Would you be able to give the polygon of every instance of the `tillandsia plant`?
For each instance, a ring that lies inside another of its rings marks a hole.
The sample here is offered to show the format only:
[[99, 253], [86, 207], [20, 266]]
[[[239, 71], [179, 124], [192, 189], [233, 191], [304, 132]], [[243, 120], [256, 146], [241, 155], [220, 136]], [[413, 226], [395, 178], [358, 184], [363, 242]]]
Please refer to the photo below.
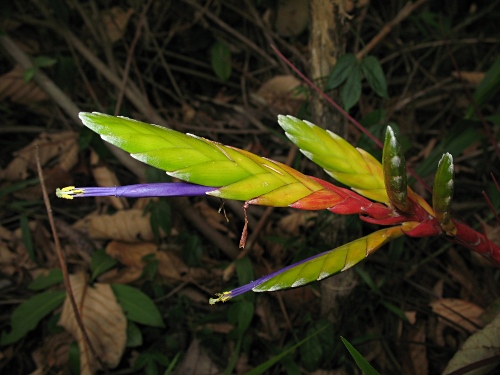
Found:
[[[251, 290], [255, 292], [274, 291], [302, 286], [332, 276], [353, 266], [388, 242], [404, 235], [412, 237], [425, 237], [442, 235], [482, 255], [500, 267], [500, 247], [485, 236], [453, 218], [450, 210], [454, 188], [453, 157], [448, 153], [444, 154], [438, 165], [433, 188], [432, 207], [407, 185], [406, 166], [402, 149], [392, 129], [387, 127], [381, 163], [364, 150], [354, 147], [342, 138], [311, 123], [288, 116], [278, 116], [278, 122], [292, 142], [299, 147], [303, 154], [321, 167], [333, 178], [352, 189], [343, 188], [318, 178], [305, 175], [284, 164], [255, 155], [247, 151], [224, 145], [192, 135], [122, 117], [116, 117], [98, 113], [80, 113], [80, 117], [85, 125], [99, 134], [103, 139], [130, 153], [134, 158], [165, 171], [169, 175], [185, 182], [143, 184], [119, 187], [67, 187], [56, 191], [57, 196], [69, 199], [94, 196], [142, 197], [163, 196], [193, 196], [206, 195], [244, 201], [244, 210], [250, 205], [289, 207], [304, 210], [328, 210], [337, 214], [357, 214], [361, 220], [386, 227], [342, 246], [310, 257], [238, 288], [218, 294], [210, 303], [225, 301]], [[246, 233], [245, 225], [240, 246], [244, 246]]]

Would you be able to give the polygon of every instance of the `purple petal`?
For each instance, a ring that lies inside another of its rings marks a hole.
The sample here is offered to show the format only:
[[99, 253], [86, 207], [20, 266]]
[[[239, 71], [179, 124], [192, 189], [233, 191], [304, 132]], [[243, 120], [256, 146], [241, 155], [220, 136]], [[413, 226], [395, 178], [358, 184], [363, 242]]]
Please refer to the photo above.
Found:
[[217, 189], [217, 188], [181, 182], [173, 183], [153, 183], [111, 187], [79, 187], [77, 188], [72, 186], [56, 190], [56, 195], [61, 198], [72, 199], [78, 197], [101, 196], [109, 196], [133, 198], [148, 197], [168, 197], [191, 196], [200, 196]]

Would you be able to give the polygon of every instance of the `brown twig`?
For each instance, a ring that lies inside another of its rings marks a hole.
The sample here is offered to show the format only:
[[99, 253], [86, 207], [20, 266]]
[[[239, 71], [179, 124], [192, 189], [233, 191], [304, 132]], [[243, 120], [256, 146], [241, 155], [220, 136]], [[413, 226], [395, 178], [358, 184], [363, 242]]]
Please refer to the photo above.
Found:
[[363, 49], [356, 54], [356, 57], [360, 60], [372, 50], [385, 36], [389, 34], [393, 27], [394, 27], [400, 23], [405, 19], [413, 12], [428, 0], [419, 0], [413, 3], [407, 3], [398, 13], [394, 19], [384, 25], [377, 35], [374, 36], [366, 45]]
[[215, 23], [221, 28], [242, 42], [260, 55], [266, 60], [273, 66], [277, 66], [279, 64], [273, 59], [264, 51], [252, 41], [244, 36], [240, 33], [221, 20], [216, 16], [202, 7], [202, 6], [191, 0], [183, 0], [183, 1], [199, 11], [203, 11], [203, 15], [210, 19]]
[[81, 332], [85, 342], [92, 355], [98, 362], [101, 368], [105, 369], [106, 365], [105, 364], [97, 353], [91, 342], [84, 325], [74, 296], [70, 281], [69, 274], [60, 243], [55, 223], [49, 198], [47, 192], [43, 173], [40, 161], [39, 151], [37, 144], [36, 151], [36, 164], [44, 201], [50, 225], [59, 262], [63, 276], [64, 285], [78, 326]]
[[135, 48], [140, 37], [142, 28], [145, 21], [146, 14], [151, 4], [152, 0], [149, 0], [144, 7], [139, 19], [134, 37], [130, 46], [127, 52], [127, 58], [123, 74], [121, 83], [119, 87], [119, 93], [115, 107], [114, 114], [115, 116], [119, 114], [127, 83], [129, 77], [130, 67], [134, 54]]

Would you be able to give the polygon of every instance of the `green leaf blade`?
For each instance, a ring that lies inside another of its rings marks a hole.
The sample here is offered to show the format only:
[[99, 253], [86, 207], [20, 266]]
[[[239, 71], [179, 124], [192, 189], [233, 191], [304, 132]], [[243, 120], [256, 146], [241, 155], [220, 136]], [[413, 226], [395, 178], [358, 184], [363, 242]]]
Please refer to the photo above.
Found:
[[3, 332], [0, 338], [0, 345], [8, 345], [18, 341], [37, 326], [43, 318], [44, 318], [63, 303], [66, 295], [66, 291], [46, 291], [32, 297], [18, 306], [14, 311], [11, 317], [11, 325], [12, 329], [9, 333]]
[[165, 326], [159, 310], [152, 300], [148, 296], [138, 289], [127, 285], [119, 284], [111, 284], [111, 287], [118, 301], [122, 307], [130, 321], [154, 327], [164, 328]]
[[368, 361], [343, 337], [341, 336], [342, 341], [353, 358], [358, 366], [365, 375], [380, 375], [380, 373], [372, 367]]
[[345, 54], [338, 59], [327, 81], [325, 89], [326, 91], [331, 90], [336, 88], [346, 81], [358, 64], [358, 60], [354, 54]]
[[364, 75], [368, 83], [378, 96], [385, 98], [389, 97], [388, 93], [387, 84], [383, 70], [381, 65], [378, 59], [373, 56], [366, 56], [361, 63], [361, 67]]
[[210, 50], [211, 60], [211, 65], [217, 77], [224, 82], [225, 82], [230, 78], [232, 70], [231, 61], [231, 53], [229, 49], [225, 44], [220, 42], [215, 42], [212, 46]]
[[350, 74], [340, 92], [340, 97], [346, 111], [347, 112], [358, 102], [361, 95], [362, 86], [361, 82], [362, 76], [362, 70], [358, 62], [355, 67]]

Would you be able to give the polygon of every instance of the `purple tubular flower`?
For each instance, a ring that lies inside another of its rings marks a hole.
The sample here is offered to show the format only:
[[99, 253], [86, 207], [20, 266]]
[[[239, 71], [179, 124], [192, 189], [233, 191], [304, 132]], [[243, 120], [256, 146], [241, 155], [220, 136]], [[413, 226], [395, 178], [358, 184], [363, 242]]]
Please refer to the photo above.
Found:
[[[263, 276], [256, 280], [242, 286], [236, 288], [232, 290], [217, 294], [217, 298], [209, 298], [209, 304], [214, 304], [218, 302], [225, 302], [230, 299], [250, 291], [259, 292], [265, 290], [259, 290], [259, 286], [264, 283], [273, 278], [281, 274], [302, 264], [306, 263], [326, 254], [332, 250], [317, 254], [285, 267], [267, 275]], [[267, 289], [264, 291], [269, 291], [287, 289], [291, 287], [295, 287], [295, 285], [289, 286], [288, 287], [278, 284], [273, 288]], [[299, 286], [306, 285], [307, 284], [302, 284]]]
[[148, 197], [159, 197], [200, 196], [217, 189], [216, 187], [212, 187], [181, 182], [176, 182], [172, 183], [157, 183], [139, 184], [123, 186], [107, 187], [77, 187], [71, 186], [56, 190], [57, 197], [61, 198], [70, 199], [82, 197], [99, 196], [109, 196], [133, 198]]

